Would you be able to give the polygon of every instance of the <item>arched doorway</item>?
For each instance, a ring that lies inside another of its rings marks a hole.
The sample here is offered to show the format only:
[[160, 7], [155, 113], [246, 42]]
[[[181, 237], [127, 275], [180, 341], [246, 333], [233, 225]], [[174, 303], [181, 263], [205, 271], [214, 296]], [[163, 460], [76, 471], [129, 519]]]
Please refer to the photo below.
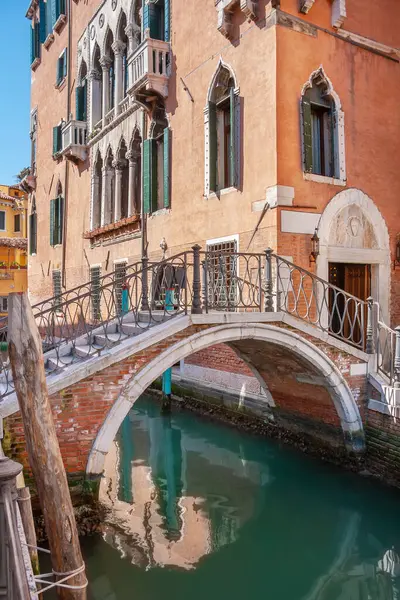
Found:
[[390, 253], [388, 229], [382, 216], [371, 198], [360, 190], [352, 188], [343, 191], [333, 197], [322, 214], [318, 229], [318, 233], [320, 240], [320, 253], [317, 260], [317, 275], [323, 279], [327, 280], [357, 297], [365, 299], [370, 295], [379, 302], [383, 319], [389, 324]]

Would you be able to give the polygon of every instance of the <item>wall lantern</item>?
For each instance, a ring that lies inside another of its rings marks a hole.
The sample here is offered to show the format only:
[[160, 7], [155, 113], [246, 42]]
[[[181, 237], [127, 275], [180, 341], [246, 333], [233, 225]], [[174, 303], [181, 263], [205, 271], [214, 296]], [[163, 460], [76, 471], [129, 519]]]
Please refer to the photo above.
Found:
[[400, 265], [400, 234], [398, 234], [396, 244], [395, 252], [395, 256], [393, 264], [393, 269], [396, 269], [396, 265]]
[[317, 231], [317, 227], [311, 239], [311, 247], [310, 262], [310, 266], [312, 263], [316, 263], [316, 260], [320, 253], [320, 242]]

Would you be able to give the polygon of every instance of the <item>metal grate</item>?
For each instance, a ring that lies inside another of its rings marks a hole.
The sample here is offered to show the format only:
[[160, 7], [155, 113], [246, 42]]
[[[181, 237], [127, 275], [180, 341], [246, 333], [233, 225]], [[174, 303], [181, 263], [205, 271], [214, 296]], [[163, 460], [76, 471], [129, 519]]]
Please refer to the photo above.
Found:
[[90, 268], [91, 294], [91, 295], [92, 320], [101, 320], [101, 312], [100, 308], [101, 294], [100, 284], [101, 272], [101, 266], [95, 266]]
[[229, 306], [232, 305], [232, 310], [235, 305], [237, 293], [237, 240], [229, 240], [229, 241], [207, 244], [207, 268], [208, 280], [207, 284], [208, 294], [208, 302], [210, 307], [219, 308], [224, 308], [224, 310], [230, 310]]
[[[53, 295], [55, 298], [60, 297], [61, 297], [62, 294], [61, 275], [61, 271], [59, 270], [53, 270], [52, 272], [53, 284]], [[56, 305], [60, 303], [61, 299], [60, 300], [55, 302]]]
[[115, 263], [115, 298], [117, 313], [121, 315], [122, 309], [122, 287], [126, 280], [127, 268], [127, 261], [122, 261]]

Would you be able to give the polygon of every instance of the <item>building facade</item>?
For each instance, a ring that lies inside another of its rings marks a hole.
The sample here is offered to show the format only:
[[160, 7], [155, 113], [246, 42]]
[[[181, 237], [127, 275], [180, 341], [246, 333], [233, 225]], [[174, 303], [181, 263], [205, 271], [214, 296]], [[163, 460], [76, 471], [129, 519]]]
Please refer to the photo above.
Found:
[[6, 316], [8, 312], [8, 295], [12, 292], [22, 292], [27, 291], [28, 284], [27, 269], [27, 216], [28, 202], [27, 195], [16, 186], [0, 185], [0, 317]]
[[243, 252], [261, 252], [267, 247], [362, 299], [373, 295], [387, 324], [397, 325], [400, 320], [400, 277], [395, 258], [400, 255], [399, 218], [400, 173], [398, 167], [400, 116], [397, 104], [400, 35], [396, 24], [400, 11], [395, 0], [225, 0], [204, 0], [201, 4], [179, 0], [32, 0], [27, 15], [31, 21], [32, 50], [31, 63], [32, 76], [30, 205], [31, 247], [29, 285], [33, 302], [140, 260], [144, 251], [154, 260], [161, 258], [160, 240], [171, 256], [198, 243], [204, 248]]

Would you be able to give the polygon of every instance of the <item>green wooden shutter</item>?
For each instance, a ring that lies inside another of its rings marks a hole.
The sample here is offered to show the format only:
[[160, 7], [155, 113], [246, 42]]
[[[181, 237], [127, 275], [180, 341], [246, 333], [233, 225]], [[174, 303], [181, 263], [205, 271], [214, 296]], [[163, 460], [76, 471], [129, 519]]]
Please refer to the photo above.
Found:
[[59, 198], [58, 196], [58, 209], [57, 213], [58, 221], [57, 225], [58, 237], [58, 244], [62, 244], [63, 240], [63, 236], [64, 214], [64, 199], [61, 195]]
[[151, 212], [157, 211], [158, 207], [158, 163], [157, 140], [153, 139], [151, 141], [150, 163], [151, 169], [150, 188]]
[[76, 120], [80, 121], [84, 121], [85, 120], [84, 113], [84, 95], [85, 89], [81, 86], [77, 86], [76, 89]]
[[230, 89], [230, 146], [229, 151], [230, 171], [230, 178], [229, 185], [233, 187], [237, 187], [238, 183], [237, 164], [237, 140], [236, 136], [237, 122], [237, 108], [236, 104], [237, 100], [233, 86]]
[[149, 13], [149, 4], [145, 2], [147, 0], [143, 0], [142, 3], [143, 24], [143, 38], [145, 33], [145, 32], [149, 27], [150, 20]]
[[30, 28], [31, 36], [31, 65], [32, 65], [35, 59], [35, 31], [33, 27]]
[[87, 121], [87, 87], [88, 89], [87, 82], [87, 81], [86, 78], [82, 87], [83, 89], [83, 94], [82, 105], [83, 103], [82, 119], [83, 121]]
[[53, 31], [53, 29], [58, 17], [57, 14], [57, 1], [55, 0], [49, 0], [47, 1], [51, 3], [51, 27]]
[[30, 254], [36, 254], [37, 250], [37, 217], [36, 213], [32, 213], [29, 218], [30, 220], [29, 236], [29, 240]]
[[164, 129], [164, 142], [163, 146], [164, 158], [164, 170], [163, 168], [164, 180], [163, 184], [164, 192], [164, 208], [170, 208], [170, 195], [171, 191], [170, 184], [170, 147], [171, 133], [168, 127]]
[[151, 202], [151, 144], [152, 140], [144, 140], [143, 145], [143, 193], [144, 213], [150, 214]]
[[338, 139], [338, 112], [331, 108], [331, 133], [330, 131], [331, 139], [331, 150], [332, 154], [331, 159], [331, 176], [336, 178], [340, 178], [340, 166], [339, 162]]
[[50, 245], [53, 246], [55, 245], [55, 200], [53, 199], [51, 200], [50, 201]]
[[63, 53], [63, 62], [62, 60], [63, 71], [62, 75], [64, 79], [67, 75], [68, 63], [68, 59], [67, 50], [66, 48]]
[[59, 125], [60, 126], [53, 127], [53, 155], [57, 154], [61, 149], [62, 142], [61, 135], [61, 126]]
[[210, 191], [216, 191], [217, 187], [217, 134], [216, 111], [216, 103], [209, 102], [208, 108], [209, 112], [209, 187]]
[[303, 140], [303, 151], [304, 163], [303, 167], [305, 172], [311, 173], [313, 169], [312, 150], [312, 136], [311, 113], [311, 105], [309, 100], [304, 95], [301, 102], [302, 116]]
[[40, 58], [41, 53], [40, 36], [40, 24], [38, 21], [35, 25], [35, 56], [36, 58]]
[[59, 57], [57, 61], [56, 78], [56, 85], [58, 85], [61, 83], [62, 77], [62, 57]]
[[52, 4], [51, 0], [47, 0], [46, 5], [46, 18], [47, 32], [47, 36], [51, 34], [53, 29], [52, 18]]
[[165, 0], [164, 7], [164, 41], [169, 42], [170, 40], [170, 0]]
[[40, 43], [44, 43], [45, 39], [46, 41], [47, 33], [46, 19], [47, 15], [46, 6], [44, 0], [40, 0], [40, 6], [39, 10], [40, 14]]

